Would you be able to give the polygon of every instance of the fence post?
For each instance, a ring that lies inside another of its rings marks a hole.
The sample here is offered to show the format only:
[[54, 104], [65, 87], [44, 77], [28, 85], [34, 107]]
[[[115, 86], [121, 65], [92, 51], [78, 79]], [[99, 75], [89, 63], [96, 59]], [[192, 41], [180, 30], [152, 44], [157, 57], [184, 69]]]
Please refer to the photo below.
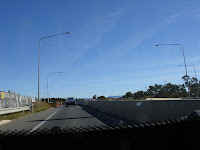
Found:
[[19, 105], [21, 108], [21, 95], [19, 93]]
[[33, 98], [31, 98], [31, 112], [33, 113], [34, 112], [33, 107], [34, 103], [33, 105]]
[[14, 101], [13, 99], [14, 103], [14, 107], [17, 107], [17, 102], [16, 93], [14, 91]]
[[[11, 91], [9, 89], [9, 103], [11, 107]], [[7, 107], [8, 107], [8, 106], [7, 105]]]

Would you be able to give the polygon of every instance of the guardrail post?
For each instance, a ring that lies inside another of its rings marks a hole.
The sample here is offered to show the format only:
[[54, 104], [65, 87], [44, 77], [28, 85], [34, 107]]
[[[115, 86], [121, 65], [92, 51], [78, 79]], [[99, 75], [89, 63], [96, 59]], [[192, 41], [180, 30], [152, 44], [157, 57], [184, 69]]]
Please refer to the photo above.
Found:
[[11, 91], [9, 89], [9, 104], [7, 102], [7, 107], [10, 107], [8, 106], [10, 104], [11, 107]]

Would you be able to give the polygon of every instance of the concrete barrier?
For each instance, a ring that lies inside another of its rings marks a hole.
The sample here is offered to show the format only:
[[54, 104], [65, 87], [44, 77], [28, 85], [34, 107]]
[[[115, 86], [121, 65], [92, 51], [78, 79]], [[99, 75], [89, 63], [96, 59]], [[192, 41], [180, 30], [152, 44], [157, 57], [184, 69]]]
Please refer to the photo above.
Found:
[[192, 113], [192, 111], [196, 110], [200, 110], [200, 100], [153, 100], [149, 101], [145, 100], [142, 100], [138, 101], [89, 101], [85, 101], [79, 102], [76, 104], [87, 106], [100, 111], [103, 112], [109, 113], [131, 122], [136, 122], [141, 123], [155, 121], [164, 121], [169, 120], [176, 119], [180, 117], [186, 116]]

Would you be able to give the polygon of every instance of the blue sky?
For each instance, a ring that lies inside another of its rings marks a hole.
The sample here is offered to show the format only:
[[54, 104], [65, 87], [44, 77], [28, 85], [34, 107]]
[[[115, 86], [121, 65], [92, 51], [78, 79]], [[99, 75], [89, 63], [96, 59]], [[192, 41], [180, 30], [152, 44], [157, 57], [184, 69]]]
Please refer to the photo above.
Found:
[[[4, 91], [11, 90], [23, 95], [30, 96], [37, 96], [38, 66], [39, 40], [42, 37], [65, 32], [70, 31], [71, 35], [64, 35], [42, 40], [41, 49], [40, 95], [44, 98], [44, 93], [47, 83], [47, 74], [53, 72], [64, 72], [61, 74], [54, 74], [49, 76], [49, 85], [50, 97], [65, 97], [69, 96], [82, 97], [92, 97], [95, 93], [97, 96], [123, 95], [128, 91], [135, 92], [139, 90], [145, 90], [149, 85], [170, 83], [183, 84], [181, 78], [185, 73], [184, 67], [178, 67], [178, 65], [184, 65], [181, 46], [163, 46], [155, 47], [156, 44], [175, 43], [179, 43], [184, 46], [186, 61], [187, 65], [195, 65], [198, 79], [200, 75], [200, 16], [200, 2], [197, 0], [170, 0], [166, 1], [154, 0], [108, 0], [75, 0], [71, 1], [67, 0], [25, 1], [0, 0], [0, 43], [1, 61], [0, 65], [1, 71], [0, 86], [0, 90]], [[193, 68], [188, 66], [188, 75], [194, 76]]]

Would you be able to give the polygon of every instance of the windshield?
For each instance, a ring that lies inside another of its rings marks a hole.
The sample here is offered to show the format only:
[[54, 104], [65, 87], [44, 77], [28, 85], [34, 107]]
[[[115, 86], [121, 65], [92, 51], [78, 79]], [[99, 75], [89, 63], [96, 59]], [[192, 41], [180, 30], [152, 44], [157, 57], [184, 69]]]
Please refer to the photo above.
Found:
[[51, 129], [55, 127], [66, 128], [77, 128], [103, 126], [120, 126], [130, 124], [137, 124], [178, 118], [189, 115], [194, 111], [200, 109], [200, 84], [199, 79], [200, 71], [200, 2], [196, 0], [191, 1], [183, 0], [164, 1], [154, 0], [131, 0], [123, 1], [109, 0], [93, 1], [87, 0], [65, 1], [61, 0], [43, 1], [33, 1], [29, 2], [23, 1], [0, 1], [0, 14], [1, 18], [0, 37], [1, 66], [0, 91], [0, 131], [25, 130], [29, 133], [45, 129]]

